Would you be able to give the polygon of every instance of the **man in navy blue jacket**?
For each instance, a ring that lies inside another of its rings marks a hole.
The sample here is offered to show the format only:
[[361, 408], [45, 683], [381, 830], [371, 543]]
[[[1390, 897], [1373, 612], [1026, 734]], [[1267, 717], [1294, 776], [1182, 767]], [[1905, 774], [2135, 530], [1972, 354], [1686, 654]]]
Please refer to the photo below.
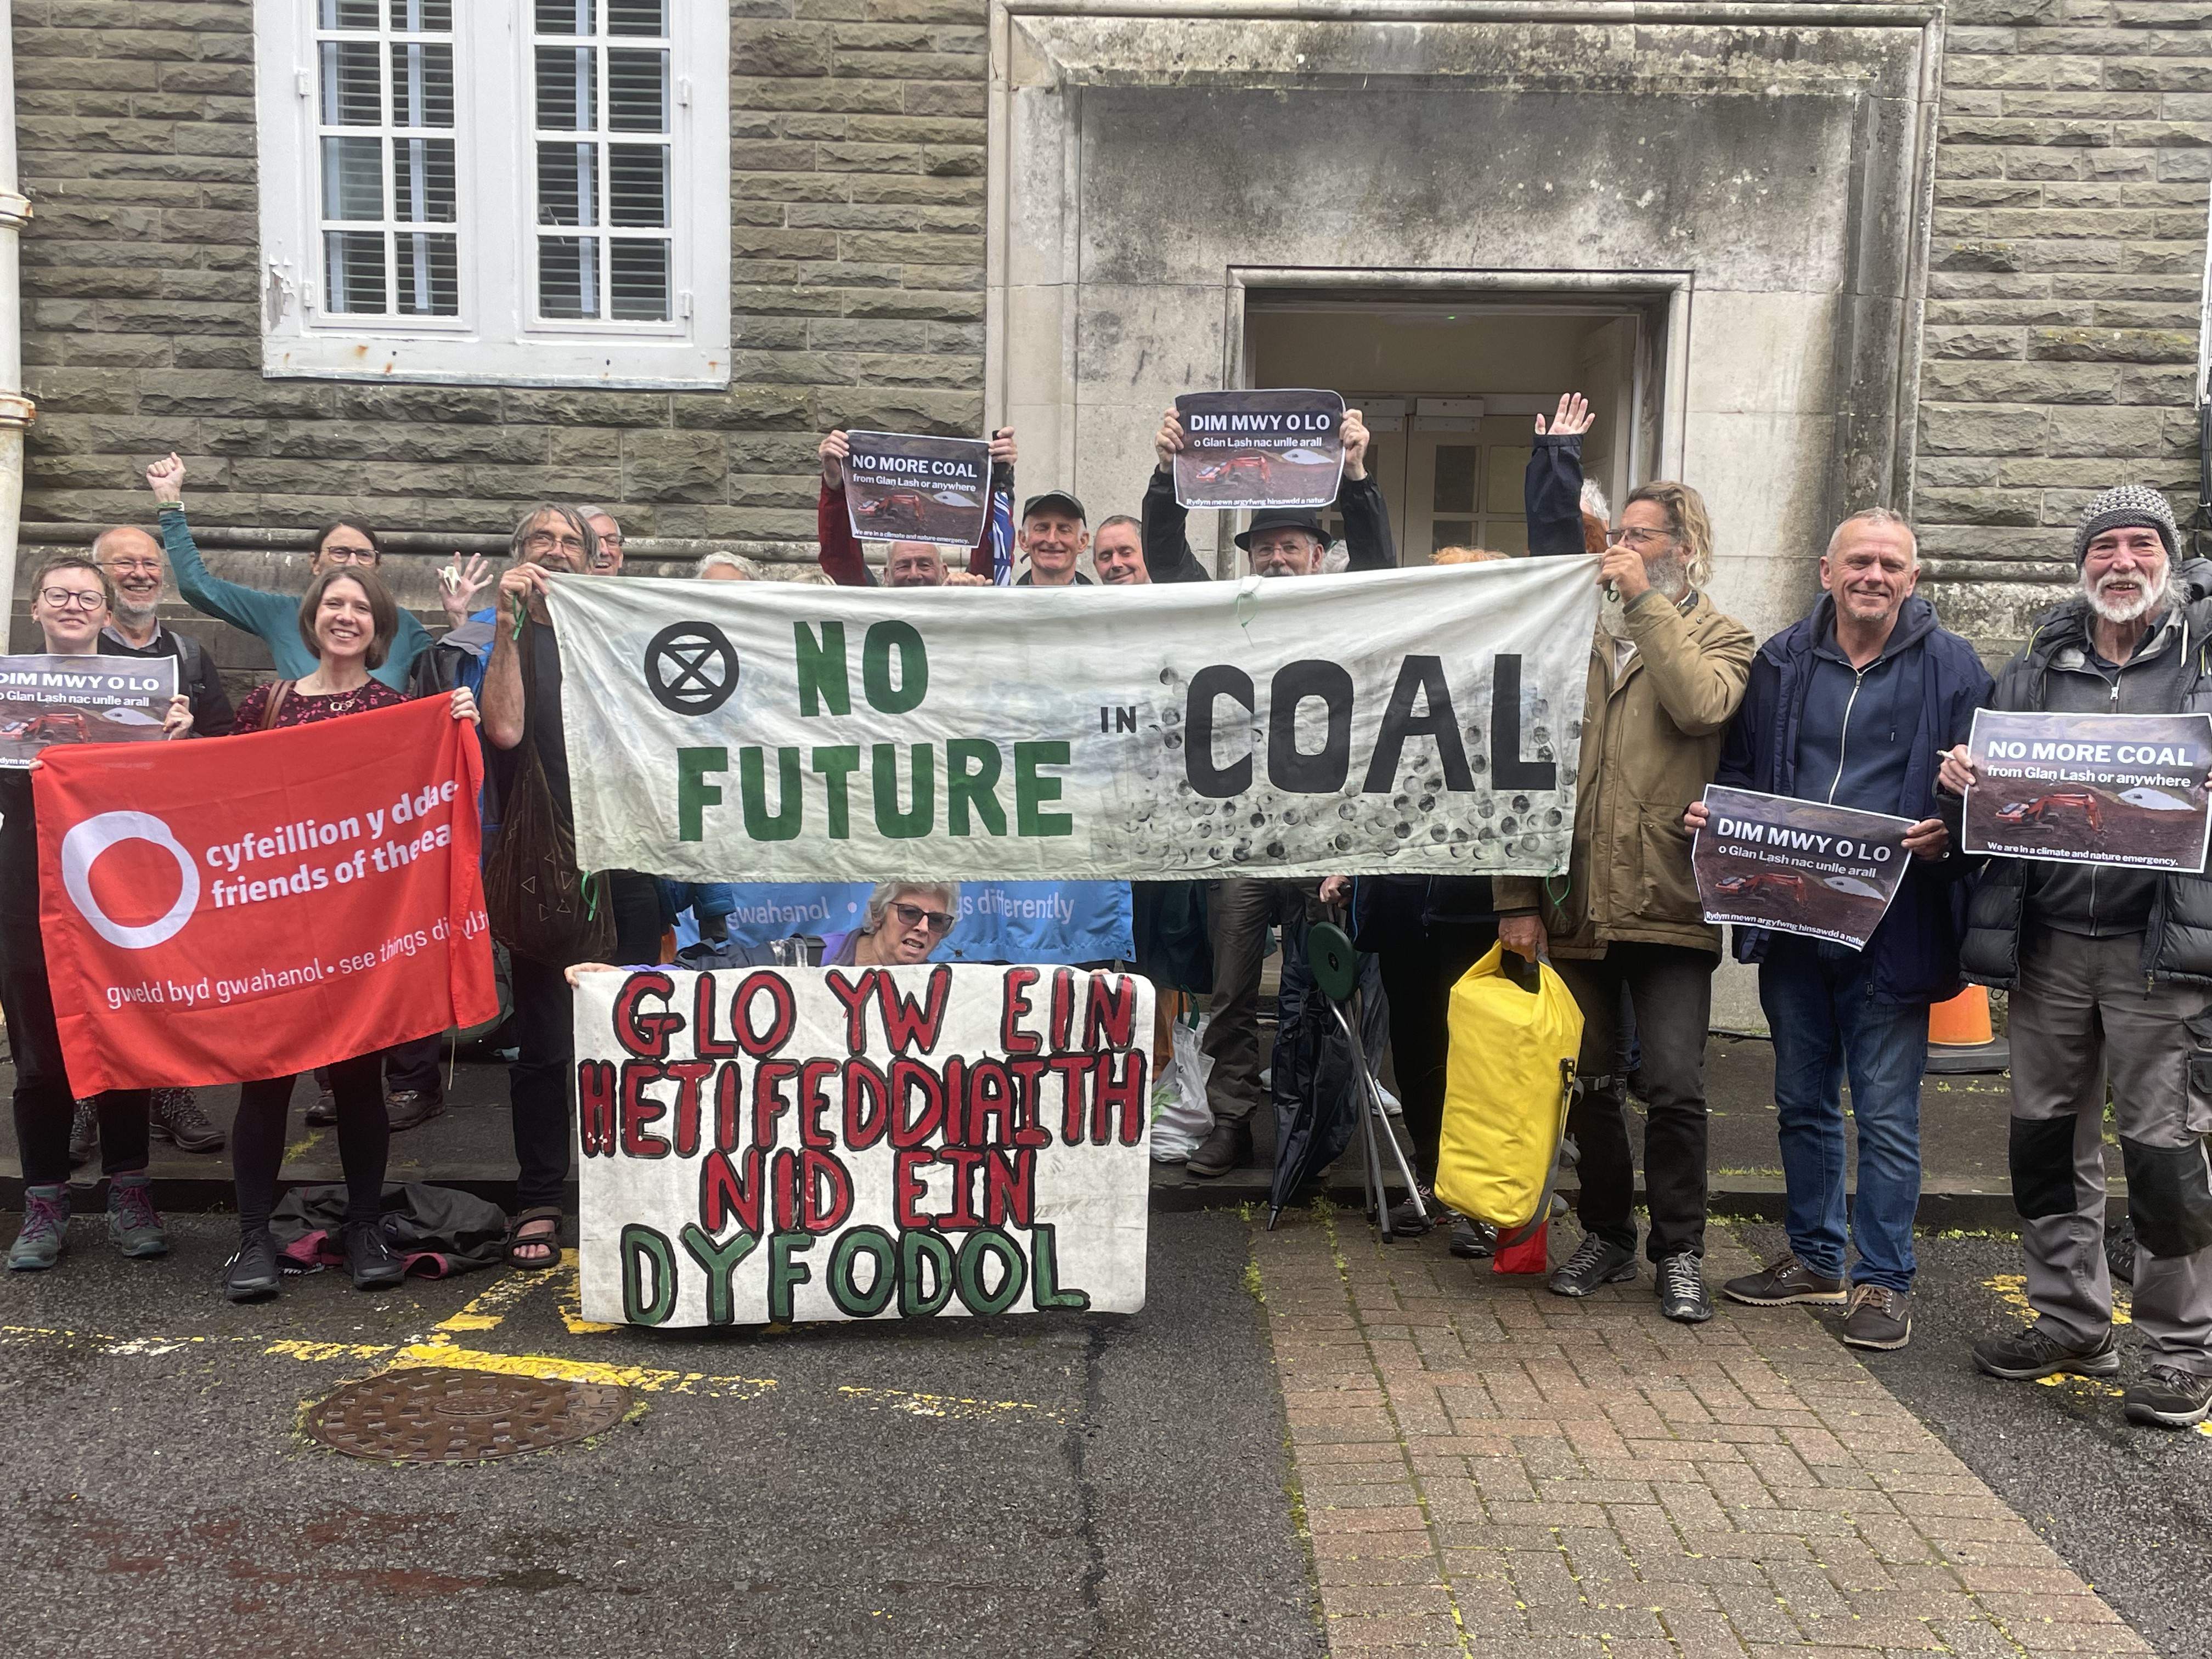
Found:
[[[1965, 740], [1993, 682], [1966, 641], [1939, 626], [1932, 605], [1914, 595], [1918, 571], [1916, 538], [1899, 515], [1875, 507], [1838, 525], [1819, 568], [1824, 593], [1810, 616], [1767, 640], [1753, 665], [1747, 694], [1729, 732], [1716, 784], [1913, 819], [1905, 846], [1914, 856], [1890, 909], [1864, 949], [1755, 928], [1735, 929], [1738, 959], [1755, 963], [1775, 1049], [1777, 1105], [1790, 1253], [1760, 1272], [1727, 1282], [1723, 1293], [1749, 1305], [1845, 1303], [1844, 1139], [1839, 1085], [1848, 1070], [1858, 1141], [1857, 1198], [1850, 1231], [1860, 1258], [1851, 1271], [1844, 1340], [1863, 1348], [1898, 1349], [1910, 1340], [1913, 1222], [1920, 1188], [1918, 1111], [1929, 1006], [1957, 993], [1966, 861], [1952, 849], [1934, 794], [1941, 752]], [[1701, 802], [1684, 816], [1693, 833], [1705, 824]]]

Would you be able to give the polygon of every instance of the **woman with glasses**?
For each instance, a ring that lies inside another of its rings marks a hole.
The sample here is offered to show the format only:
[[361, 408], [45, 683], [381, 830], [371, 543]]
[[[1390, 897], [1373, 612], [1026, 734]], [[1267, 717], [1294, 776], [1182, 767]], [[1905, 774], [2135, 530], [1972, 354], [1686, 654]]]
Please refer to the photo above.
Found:
[[953, 927], [957, 919], [958, 884], [890, 880], [877, 885], [869, 898], [861, 927], [847, 935], [825, 958], [824, 966], [889, 966], [917, 963], [927, 960]]
[[[279, 675], [299, 680], [314, 674], [317, 660], [302, 646], [296, 624], [298, 601], [289, 594], [252, 589], [218, 579], [210, 573], [189, 528], [181, 501], [186, 467], [173, 453], [148, 469], [146, 477], [160, 507], [161, 541], [176, 574], [179, 593], [193, 608], [254, 635], [268, 647]], [[380, 569], [381, 549], [374, 531], [356, 520], [339, 517], [323, 527], [317, 536], [308, 572], [316, 578], [332, 568]], [[429, 635], [410, 611], [401, 611], [391, 650], [372, 676], [390, 688], [404, 690], [416, 658], [432, 643]], [[489, 568], [480, 556], [464, 562], [457, 552], [440, 577], [441, 604], [450, 623], [457, 627], [468, 615], [470, 600], [489, 581]]]
[[[398, 623], [398, 609], [373, 568], [341, 563], [325, 569], [295, 609], [295, 638], [315, 665], [311, 674], [258, 686], [239, 708], [239, 729], [250, 733], [314, 724], [404, 703], [408, 697], [372, 677], [386, 658]], [[343, 1249], [356, 1288], [372, 1291], [399, 1284], [405, 1269], [378, 1224], [391, 1128], [382, 1091], [384, 1052], [377, 1051], [328, 1066], [343, 1174], [348, 1194]], [[234, 1302], [258, 1301], [276, 1295], [281, 1279], [270, 1222], [284, 1147], [289, 1103], [296, 1077], [245, 1081], [231, 1133], [241, 1245], [225, 1267], [224, 1292]], [[447, 692], [454, 720], [477, 720], [475, 698], [465, 687]]]
[[[34, 801], [29, 769], [0, 769], [0, 998], [16, 1070], [12, 1109], [25, 1191], [23, 1222], [8, 1257], [12, 1271], [51, 1269], [64, 1251], [70, 1212], [70, 1138], [74, 1104], [56, 1023], [40, 924], [40, 895]], [[108, 1238], [128, 1258], [166, 1255], [171, 1241], [151, 1203], [149, 1188], [149, 1091], [138, 1090], [105, 1092], [96, 1103], [103, 1168], [108, 1177]], [[71, 556], [47, 562], [33, 581], [31, 614], [49, 656], [93, 656], [116, 604], [113, 587], [105, 571], [90, 559]], [[164, 738], [179, 736], [191, 729], [189, 699], [173, 696], [161, 727]]]

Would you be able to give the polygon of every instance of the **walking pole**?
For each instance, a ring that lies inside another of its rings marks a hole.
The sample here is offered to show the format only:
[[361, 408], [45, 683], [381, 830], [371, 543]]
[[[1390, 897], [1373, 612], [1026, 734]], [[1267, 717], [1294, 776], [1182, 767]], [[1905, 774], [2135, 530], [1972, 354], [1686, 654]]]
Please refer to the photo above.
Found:
[[1387, 1142], [1416, 1215], [1426, 1221], [1428, 1214], [1402, 1147], [1389, 1126], [1376, 1083], [1369, 1069], [1358, 1030], [1344, 1011], [1358, 984], [1358, 957], [1346, 935], [1332, 923], [1318, 923], [1308, 930], [1307, 958], [1316, 983], [1347, 1042], [1352, 1060], [1366, 1164], [1367, 1190], [1383, 1241], [1393, 1241], [1385, 1169], [1377, 1141]]

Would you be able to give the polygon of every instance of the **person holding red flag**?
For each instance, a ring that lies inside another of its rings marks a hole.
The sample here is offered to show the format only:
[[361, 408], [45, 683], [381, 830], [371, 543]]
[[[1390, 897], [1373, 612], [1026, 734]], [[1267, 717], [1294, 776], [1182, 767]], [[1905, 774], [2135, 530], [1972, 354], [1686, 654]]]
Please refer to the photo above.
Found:
[[[12, 1107], [25, 1188], [23, 1222], [7, 1260], [11, 1271], [40, 1271], [52, 1267], [64, 1251], [70, 1211], [69, 1139], [75, 1105], [56, 1021], [40, 921], [41, 900], [36, 819], [29, 769], [0, 769], [0, 1000], [17, 1070]], [[127, 1258], [167, 1255], [170, 1238], [150, 1200], [148, 1164], [149, 1091], [118, 1089], [100, 1094], [96, 1105], [103, 1169], [108, 1178], [108, 1237]], [[69, 556], [49, 560], [33, 581], [31, 612], [49, 656], [92, 656], [116, 607], [115, 590], [105, 569], [88, 557]], [[191, 729], [190, 699], [177, 696], [163, 723], [163, 737], [174, 738]]]
[[[326, 569], [312, 582], [299, 607], [298, 634], [318, 665], [304, 678], [267, 683], [249, 694], [239, 709], [237, 730], [253, 732], [319, 723], [405, 702], [407, 696], [371, 676], [386, 661], [399, 625], [397, 604], [373, 568], [340, 567]], [[343, 1171], [349, 1194], [343, 1243], [347, 1268], [357, 1290], [386, 1289], [404, 1279], [404, 1263], [392, 1249], [378, 1224], [391, 1129], [383, 1097], [383, 1051], [374, 1050], [329, 1066]], [[283, 1152], [288, 1110], [296, 1077], [244, 1082], [231, 1135], [241, 1244], [225, 1267], [224, 1293], [234, 1302], [259, 1301], [276, 1295], [280, 1281], [278, 1255], [269, 1227]], [[454, 720], [478, 720], [473, 693], [464, 686], [448, 692]]]

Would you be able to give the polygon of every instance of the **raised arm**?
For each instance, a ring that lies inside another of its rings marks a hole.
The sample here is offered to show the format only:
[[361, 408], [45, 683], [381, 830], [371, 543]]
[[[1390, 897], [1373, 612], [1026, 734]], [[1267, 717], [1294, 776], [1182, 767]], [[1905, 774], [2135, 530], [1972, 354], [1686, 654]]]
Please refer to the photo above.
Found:
[[847, 435], [842, 430], [833, 430], [824, 437], [818, 449], [823, 480], [817, 500], [817, 556], [820, 568], [836, 585], [866, 586], [877, 585], [856, 538], [852, 535], [845, 494], [844, 463], [849, 453]]
[[1581, 516], [1581, 495], [1583, 480], [1580, 448], [1583, 437], [1595, 421], [1581, 393], [1564, 394], [1548, 428], [1543, 416], [1535, 416], [1535, 436], [1524, 479], [1524, 514], [1530, 554], [1538, 556], [1578, 556], [1585, 553]]
[[187, 523], [182, 503], [185, 465], [174, 453], [147, 469], [147, 478], [159, 506], [159, 524], [165, 554], [176, 577], [180, 595], [192, 607], [272, 643], [296, 628], [297, 599], [289, 596], [252, 589], [216, 578], [209, 572]]
[[1175, 455], [1185, 446], [1180, 419], [1171, 404], [1165, 412], [1155, 440], [1157, 466], [1148, 483], [1140, 509], [1140, 535], [1148, 572], [1155, 583], [1210, 580], [1210, 574], [1196, 559], [1187, 540], [1188, 510], [1176, 500], [1172, 471]]
[[543, 567], [526, 563], [515, 565], [502, 575], [499, 587], [500, 602], [494, 620], [494, 643], [478, 699], [483, 734], [498, 749], [513, 750], [524, 740], [526, 703], [514, 619], [517, 611], [544, 593], [546, 579]]
[[1370, 438], [1359, 410], [1346, 409], [1342, 426], [1346, 465], [1335, 505], [1343, 520], [1350, 569], [1361, 571], [1394, 568], [1398, 562], [1385, 499], [1364, 464]]
[[992, 544], [992, 527], [995, 514], [995, 498], [1002, 490], [1012, 498], [1017, 453], [1014, 428], [1008, 427], [996, 429], [990, 437], [989, 450], [992, 465], [986, 495], [986, 512], [982, 529], [967, 564], [967, 573], [990, 581], [996, 578], [995, 554]]

